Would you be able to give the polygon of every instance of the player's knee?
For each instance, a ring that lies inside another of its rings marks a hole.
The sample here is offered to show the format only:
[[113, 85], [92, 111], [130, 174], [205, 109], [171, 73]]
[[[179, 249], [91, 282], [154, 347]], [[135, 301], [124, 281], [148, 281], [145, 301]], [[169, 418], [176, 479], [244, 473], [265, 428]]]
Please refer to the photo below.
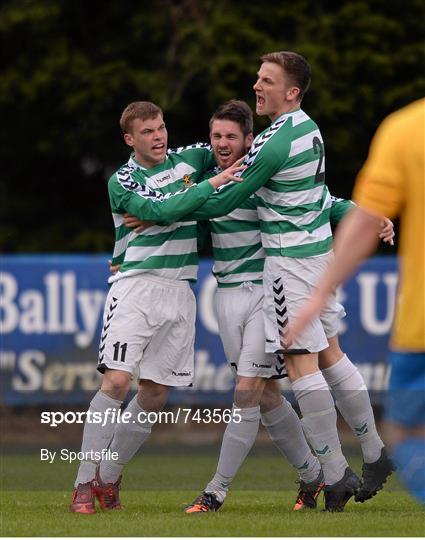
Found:
[[260, 402], [260, 406], [261, 412], [267, 412], [273, 410], [281, 405], [283, 399], [281, 393], [280, 387], [275, 380], [268, 380], [265, 386]]
[[318, 353], [308, 353], [310, 354], [292, 355], [285, 355], [285, 365], [289, 378], [292, 382], [304, 376], [312, 374], [318, 371]]
[[242, 408], [258, 406], [265, 386], [265, 379], [257, 377], [240, 377], [237, 378], [234, 396], [234, 401], [237, 406]]
[[124, 400], [129, 390], [131, 381], [131, 374], [127, 372], [123, 371], [107, 369], [106, 368], [101, 387], [101, 391], [106, 394], [110, 397], [114, 399], [120, 400]]
[[159, 384], [147, 379], [139, 380], [138, 402], [145, 411], [158, 411], [162, 410], [166, 403], [168, 398], [168, 393], [169, 387], [165, 385]]
[[337, 363], [342, 358], [344, 354], [339, 345], [338, 335], [328, 339], [329, 347], [319, 352], [319, 365], [320, 369], [325, 369], [330, 367]]

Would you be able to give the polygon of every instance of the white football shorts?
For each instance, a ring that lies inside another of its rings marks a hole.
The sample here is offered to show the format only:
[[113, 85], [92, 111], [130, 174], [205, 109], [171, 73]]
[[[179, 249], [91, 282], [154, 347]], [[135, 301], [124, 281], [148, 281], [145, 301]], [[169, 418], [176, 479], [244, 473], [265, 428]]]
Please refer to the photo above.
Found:
[[106, 368], [122, 370], [133, 374], [140, 379], [148, 379], [160, 384], [172, 386], [186, 386], [192, 384], [194, 372], [194, 350], [196, 303], [194, 295], [187, 281], [174, 281], [144, 273], [121, 279], [113, 283], [108, 294], [104, 310], [103, 325], [99, 349], [99, 361], [98, 370], [103, 373]]
[[[264, 310], [266, 341], [266, 352], [273, 352], [285, 350], [281, 338], [287, 324], [294, 316], [301, 307], [311, 296], [315, 289], [316, 285], [326, 270], [333, 256], [333, 251], [321, 256], [302, 258], [280, 257], [271, 256], [266, 258], [263, 277], [264, 299]], [[336, 294], [333, 294], [319, 317], [316, 317], [286, 353], [295, 354], [301, 354], [318, 352], [328, 347], [328, 338], [335, 336], [338, 332], [341, 318], [346, 315], [343, 306], [336, 301]]]
[[274, 378], [281, 378], [286, 376], [286, 371], [282, 354], [265, 354], [265, 339], [263, 309], [263, 286], [246, 282], [238, 287], [218, 288], [215, 297], [219, 331], [227, 361], [234, 374], [249, 377]]

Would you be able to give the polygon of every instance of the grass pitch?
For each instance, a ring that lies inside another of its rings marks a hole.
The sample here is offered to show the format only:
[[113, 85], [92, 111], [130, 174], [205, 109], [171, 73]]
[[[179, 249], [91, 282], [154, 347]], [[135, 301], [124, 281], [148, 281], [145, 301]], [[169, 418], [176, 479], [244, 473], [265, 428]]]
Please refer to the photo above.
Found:
[[[239, 536], [423, 536], [425, 532], [425, 514], [422, 507], [400, 490], [394, 477], [374, 499], [363, 504], [349, 502], [344, 513], [331, 514], [312, 511], [293, 513], [291, 509], [295, 499], [297, 487], [294, 483], [296, 476], [284, 460], [274, 452], [254, 453], [243, 466], [221, 510], [216, 514], [186, 515], [181, 510], [198, 495], [215, 471], [217, 453], [176, 448], [174, 452], [150, 448], [140, 453], [126, 469], [121, 497], [124, 507], [122, 511], [98, 512], [94, 515], [75, 515], [68, 512], [72, 485], [77, 466], [56, 460], [53, 464], [40, 462], [39, 454], [2, 455], [1, 536]], [[349, 459], [359, 473], [360, 461]], [[320, 498], [319, 509], [324, 506]]]

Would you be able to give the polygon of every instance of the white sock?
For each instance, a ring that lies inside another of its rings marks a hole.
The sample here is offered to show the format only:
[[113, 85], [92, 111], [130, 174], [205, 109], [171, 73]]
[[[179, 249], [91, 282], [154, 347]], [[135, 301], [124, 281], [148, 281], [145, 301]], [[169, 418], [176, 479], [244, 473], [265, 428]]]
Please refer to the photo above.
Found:
[[348, 465], [342, 453], [336, 425], [337, 415], [332, 397], [322, 373], [318, 371], [312, 374], [304, 376], [296, 380], [292, 385], [295, 396], [299, 404], [302, 415], [302, 423], [305, 434], [321, 464], [326, 485], [331, 485], [339, 481], [343, 476]]
[[116, 452], [119, 456], [117, 460], [104, 460], [100, 463], [99, 474], [101, 480], [105, 483], [115, 483], [121, 474], [124, 465], [128, 463], [151, 433], [153, 423], [146, 421], [146, 413], [138, 403], [136, 395], [129, 403], [125, 411], [131, 413], [130, 421], [127, 423], [120, 422], [117, 426], [110, 446], [111, 453]]
[[[123, 401], [115, 400], [99, 390], [92, 399], [88, 412], [91, 414], [95, 412], [101, 413], [102, 423], [96, 423], [85, 420], [81, 450], [85, 455], [91, 451], [100, 453], [103, 450], [107, 448], [112, 438], [116, 424], [111, 421], [112, 414], [105, 415], [107, 410], [114, 411], [118, 411]], [[96, 468], [100, 461], [89, 460], [82, 460], [80, 464], [75, 483], [75, 488], [80, 484], [89, 482], [95, 478]]]
[[224, 500], [231, 482], [248, 454], [254, 443], [259, 429], [260, 407], [239, 408], [235, 404], [232, 409], [238, 409], [237, 411], [241, 418], [239, 423], [232, 413], [232, 419], [227, 426], [223, 438], [219, 460], [216, 473], [205, 489], [204, 491], [215, 495], [220, 502]]
[[364, 461], [371, 464], [380, 458], [381, 450], [384, 445], [377, 432], [374, 416], [368, 391], [363, 379], [356, 366], [350, 361], [348, 357], [344, 354], [340, 360], [332, 366], [321, 371], [331, 389], [332, 393], [336, 400], [337, 407], [348, 424], [360, 442]]
[[297, 469], [301, 480], [307, 483], [313, 482], [320, 475], [321, 467], [317, 457], [313, 455], [305, 437], [302, 427], [301, 421], [289, 402], [284, 397], [282, 404], [272, 410], [261, 414], [261, 420], [273, 442], [282, 454], [286, 457], [293, 467]]

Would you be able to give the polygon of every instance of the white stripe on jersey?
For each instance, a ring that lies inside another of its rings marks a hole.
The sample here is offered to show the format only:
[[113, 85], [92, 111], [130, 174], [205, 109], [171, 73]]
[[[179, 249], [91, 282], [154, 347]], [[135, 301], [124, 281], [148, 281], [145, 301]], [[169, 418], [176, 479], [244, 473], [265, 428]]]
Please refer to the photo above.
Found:
[[317, 211], [311, 211], [301, 215], [297, 216], [288, 216], [290, 217], [283, 216], [277, 212], [272, 211], [266, 208], [259, 208], [258, 213], [259, 217], [263, 222], [290, 223], [294, 224], [295, 226], [302, 227], [307, 226], [311, 223], [322, 214], [323, 210], [330, 206], [325, 204], [323, 208]]
[[[258, 251], [252, 255], [249, 259], [239, 259], [232, 261], [215, 261], [213, 271], [217, 273], [225, 271], [227, 273], [231, 272], [236, 269], [246, 260], [261, 259], [265, 257], [265, 251], [260, 247]], [[238, 275], [237, 281], [242, 281], [242, 279], [239, 279], [239, 273]]]
[[188, 238], [190, 239], [169, 240], [162, 246], [154, 245], [156, 246], [132, 246], [127, 248], [125, 258], [125, 262], [137, 262], [145, 260], [152, 255], [159, 256], [181, 255], [197, 251], [197, 238]]
[[291, 143], [291, 149], [290, 147], [289, 157], [292, 157], [301, 153], [308, 150], [311, 150], [313, 145], [313, 138], [316, 137], [323, 143], [323, 141], [319, 129], [312, 131], [303, 136], [293, 140]]
[[277, 212], [272, 209], [263, 207], [258, 207], [258, 216], [261, 221], [266, 222], [290, 222], [297, 226], [301, 226], [310, 224], [313, 220], [317, 218], [322, 212], [332, 206], [332, 201], [330, 197], [329, 192], [326, 192], [325, 200], [322, 205], [320, 210], [314, 211], [308, 211], [301, 215], [295, 216], [286, 216], [281, 214]]
[[[261, 232], [262, 243], [264, 248], [280, 248], [283, 246], [287, 247], [311, 244], [312, 242], [311, 234], [310, 232], [302, 230], [284, 233], [277, 233], [269, 234]], [[325, 240], [331, 235], [330, 223], [326, 223], [314, 231], [315, 235], [314, 242]]]
[[122, 214], [114, 213], [112, 213], [112, 215], [114, 223], [115, 228], [117, 228], [124, 224], [124, 219]]
[[283, 211], [288, 206], [296, 206], [314, 203], [322, 199], [323, 191], [323, 185], [319, 185], [318, 187], [306, 190], [283, 192], [277, 192], [262, 186], [257, 192], [257, 195], [267, 203], [274, 205], [281, 206]]
[[[316, 174], [317, 168], [319, 163], [319, 159], [296, 167], [285, 169], [279, 172], [270, 179], [276, 181], [283, 180], [288, 181], [305, 179], [305, 178], [313, 176]], [[324, 172], [325, 168], [324, 158], [322, 161], [321, 168], [319, 172]]]
[[113, 258], [115, 258], [119, 256], [127, 249], [129, 242], [130, 242], [138, 235], [132, 231], [130, 233], [125, 236], [120, 239], [120, 240], [115, 242], [115, 244], [113, 252]]
[[196, 169], [187, 163], [178, 163], [174, 168], [170, 168], [153, 175], [148, 178], [149, 187], [157, 189], [158, 188], [163, 188], [168, 185], [174, 183], [185, 175], [189, 175], [196, 171]]
[[252, 245], [256, 244], [260, 242], [259, 233], [259, 229], [254, 229], [256, 230], [224, 233], [219, 234], [211, 233], [213, 247], [222, 248], [229, 248], [244, 247], [248, 245]]
[[294, 127], [306, 121], [310, 120], [310, 118], [302, 109], [299, 110], [292, 114], [292, 126]]
[[224, 216], [211, 219], [211, 221], [218, 222], [236, 220], [241, 221], [239, 220], [246, 221], [257, 221], [257, 211], [254, 209], [247, 209], [237, 208], [228, 214]]
[[[110, 284], [117, 280], [139, 274], [139, 275], [145, 273], [150, 274], [172, 280], [172, 281], [181, 280], [189, 280], [196, 279], [198, 270], [198, 265], [189, 265], [177, 268], [166, 268], [144, 269], [130, 269], [123, 273], [119, 272], [109, 277], [108, 282]], [[177, 278], [176, 275], [176, 269], [177, 271]]]

